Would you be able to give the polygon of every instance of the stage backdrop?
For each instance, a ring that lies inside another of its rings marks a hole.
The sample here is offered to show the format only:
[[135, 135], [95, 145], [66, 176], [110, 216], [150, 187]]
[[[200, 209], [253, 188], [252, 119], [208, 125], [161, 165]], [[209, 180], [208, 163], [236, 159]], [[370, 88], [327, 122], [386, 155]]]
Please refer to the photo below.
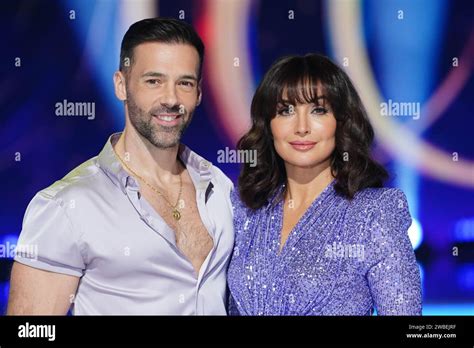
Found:
[[[319, 1], [225, 0], [190, 1], [110, 0], [31, 1], [11, 0], [0, 2], [1, 52], [0, 63], [0, 181], [3, 185], [0, 210], [0, 312], [5, 312], [13, 252], [21, 228], [24, 211], [35, 193], [61, 178], [77, 165], [98, 153], [111, 133], [121, 130], [124, 124], [123, 105], [114, 97], [112, 75], [118, 66], [120, 41], [130, 24], [142, 18], [158, 16], [178, 18], [194, 25], [204, 40], [206, 47], [203, 89], [204, 98], [184, 139], [185, 143], [219, 167], [235, 181], [238, 175], [239, 165], [235, 163], [219, 163], [219, 150], [232, 149], [249, 124], [249, 106], [254, 91], [264, 72], [275, 59], [283, 55], [320, 52], [329, 56], [344, 68], [353, 80], [367, 108], [376, 133], [375, 155], [390, 171], [392, 178], [387, 185], [400, 187], [407, 195], [413, 220], [409, 233], [422, 271], [424, 314], [474, 314], [474, 195], [473, 96], [474, 28], [472, 1], [424, 0]], [[87, 103], [90, 112], [74, 116], [57, 116], [57, 105], [69, 102]]]

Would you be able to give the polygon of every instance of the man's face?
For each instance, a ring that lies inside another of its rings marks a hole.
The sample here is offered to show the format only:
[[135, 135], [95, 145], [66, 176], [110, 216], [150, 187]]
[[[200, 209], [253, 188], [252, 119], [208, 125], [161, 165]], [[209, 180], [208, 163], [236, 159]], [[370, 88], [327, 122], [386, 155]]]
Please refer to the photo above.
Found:
[[198, 74], [200, 59], [197, 51], [193, 46], [186, 44], [178, 44], [156, 43], [142, 43], [135, 47], [133, 63], [125, 77], [126, 85], [126, 107], [130, 122], [137, 132], [158, 148], [170, 148], [179, 144], [181, 136], [191, 121], [193, 112], [201, 99], [201, 91], [198, 79]]

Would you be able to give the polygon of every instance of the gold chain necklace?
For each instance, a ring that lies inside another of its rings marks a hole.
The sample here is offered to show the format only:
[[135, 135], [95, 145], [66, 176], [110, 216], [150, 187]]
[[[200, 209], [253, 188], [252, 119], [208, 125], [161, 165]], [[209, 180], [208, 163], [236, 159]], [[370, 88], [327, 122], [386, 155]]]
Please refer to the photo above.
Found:
[[177, 208], [180, 201], [181, 196], [182, 192], [182, 181], [181, 172], [179, 175], [180, 183], [180, 187], [178, 196], [177, 201], [174, 205], [171, 204], [166, 196], [156, 188], [152, 185], [148, 183], [145, 179], [132, 170], [118, 154], [116, 152], [116, 154], [120, 161], [128, 170], [130, 172], [144, 183], [151, 189], [156, 193], [162, 197], [163, 197], [166, 202], [170, 207], [172, 210], [172, 214], [173, 218], [177, 221], [180, 220], [181, 216], [181, 212]]

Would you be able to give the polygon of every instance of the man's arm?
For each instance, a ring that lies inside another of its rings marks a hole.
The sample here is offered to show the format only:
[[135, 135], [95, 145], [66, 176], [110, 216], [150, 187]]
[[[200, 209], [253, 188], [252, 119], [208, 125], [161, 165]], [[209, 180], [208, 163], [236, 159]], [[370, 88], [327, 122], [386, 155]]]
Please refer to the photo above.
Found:
[[74, 299], [78, 285], [79, 277], [46, 271], [27, 266], [18, 262], [14, 262], [11, 278], [7, 315], [66, 315]]

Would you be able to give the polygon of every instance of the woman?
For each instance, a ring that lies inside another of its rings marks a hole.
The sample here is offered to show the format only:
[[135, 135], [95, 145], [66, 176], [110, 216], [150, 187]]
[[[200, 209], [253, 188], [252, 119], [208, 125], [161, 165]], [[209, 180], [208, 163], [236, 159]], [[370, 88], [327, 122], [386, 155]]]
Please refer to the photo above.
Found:
[[378, 315], [421, 315], [421, 291], [419, 270], [407, 233], [411, 220], [405, 196], [399, 189], [381, 187], [388, 175], [385, 169], [370, 157], [370, 148], [374, 134], [361, 101], [348, 76], [326, 57], [314, 53], [303, 56], [291, 56], [278, 60], [266, 73], [253, 98], [251, 109], [252, 127], [239, 141], [238, 150], [257, 150], [257, 166], [244, 165], [239, 180], [239, 188], [233, 193], [235, 237], [235, 246], [228, 273], [228, 283], [230, 291], [229, 315], [371, 315], [376, 308]]

